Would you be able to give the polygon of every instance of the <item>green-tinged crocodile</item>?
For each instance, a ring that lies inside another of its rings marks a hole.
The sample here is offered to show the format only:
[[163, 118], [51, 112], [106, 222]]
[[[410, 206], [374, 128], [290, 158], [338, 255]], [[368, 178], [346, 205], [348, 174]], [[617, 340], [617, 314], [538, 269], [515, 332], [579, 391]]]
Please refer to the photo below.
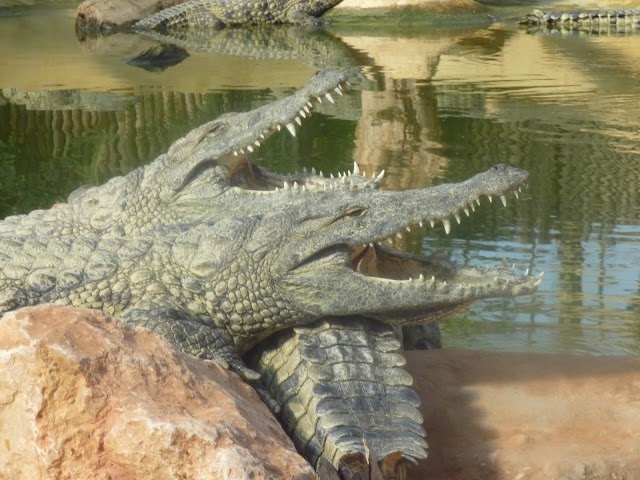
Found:
[[187, 0], [187, 1], [165, 9], [137, 22], [132, 26], [136, 30], [165, 30], [178, 28], [191, 27], [210, 29], [228, 26], [234, 26], [289, 23], [301, 25], [310, 25], [314, 26], [326, 24], [327, 20], [320, 17], [343, 0], [261, 0], [257, 1], [247, 0]]
[[[355, 164], [353, 172], [328, 178], [315, 171], [282, 176], [250, 163], [248, 155], [277, 130], [287, 129], [292, 135], [320, 101], [333, 102], [333, 95], [341, 95], [347, 80], [343, 73], [320, 72], [295, 94], [245, 113], [226, 114], [188, 133], [150, 164], [100, 186], [78, 189], [64, 205], [7, 218], [0, 223], [0, 313], [29, 305], [49, 302], [104, 310], [128, 325], [156, 330], [183, 352], [229, 368], [251, 382], [261, 377], [242, 360], [261, 341], [255, 368], [270, 377], [269, 355], [277, 362], [298, 362], [298, 370], [280, 370], [275, 381], [268, 380], [274, 409], [284, 411], [284, 421], [304, 453], [319, 468], [329, 463], [350, 479], [344, 460], [351, 451], [359, 459], [381, 459], [381, 466], [425, 456], [421, 423], [399, 350], [400, 327], [433, 322], [482, 298], [527, 294], [536, 290], [541, 276], [520, 275], [505, 267], [486, 268], [460, 267], [441, 257], [405, 254], [379, 243], [406, 230], [442, 224], [448, 233], [452, 223], [471, 213], [481, 196], [500, 197], [505, 204], [507, 193], [517, 193], [529, 181], [527, 172], [500, 164], [461, 183], [400, 192], [378, 190], [383, 174], [365, 176]], [[369, 410], [356, 398], [361, 390], [380, 403]], [[296, 411], [295, 403], [307, 405], [310, 398], [316, 410]], [[314, 438], [323, 448], [308, 447]], [[317, 337], [321, 350], [308, 342]], [[323, 418], [311, 431], [308, 423]], [[314, 403], [327, 395], [335, 400]], [[274, 345], [267, 340], [277, 334]]]
[[587, 10], [545, 11], [534, 9], [531, 13], [520, 19], [519, 23], [523, 25], [538, 26], [543, 26], [551, 28], [595, 29], [612, 28], [633, 28], [640, 25], [640, 9], [606, 10]]

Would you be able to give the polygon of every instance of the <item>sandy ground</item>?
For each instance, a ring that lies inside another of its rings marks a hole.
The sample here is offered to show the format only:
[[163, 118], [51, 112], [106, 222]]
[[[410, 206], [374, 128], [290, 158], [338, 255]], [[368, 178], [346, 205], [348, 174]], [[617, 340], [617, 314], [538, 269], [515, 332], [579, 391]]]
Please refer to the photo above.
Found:
[[422, 407], [429, 444], [429, 458], [411, 470], [410, 479], [476, 480], [491, 479], [622, 479], [633, 480], [640, 479], [640, 357], [599, 357], [556, 354], [503, 353], [445, 349], [441, 351], [407, 352], [408, 363], [423, 403]]

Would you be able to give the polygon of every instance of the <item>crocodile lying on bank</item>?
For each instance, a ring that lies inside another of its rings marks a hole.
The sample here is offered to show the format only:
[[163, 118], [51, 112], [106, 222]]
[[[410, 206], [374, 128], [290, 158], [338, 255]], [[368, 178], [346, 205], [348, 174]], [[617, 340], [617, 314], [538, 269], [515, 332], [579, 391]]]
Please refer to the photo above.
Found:
[[483, 196], [500, 197], [505, 204], [507, 192], [517, 193], [529, 178], [525, 171], [500, 164], [464, 182], [402, 192], [378, 191], [382, 175], [367, 177], [357, 169], [333, 179], [314, 172], [284, 176], [254, 165], [246, 157], [271, 134], [284, 128], [295, 135], [296, 129], [322, 99], [333, 102], [332, 93], [341, 94], [347, 78], [339, 72], [317, 73], [304, 88], [288, 97], [248, 112], [227, 114], [188, 133], [153, 162], [99, 186], [76, 190], [65, 204], [6, 219], [0, 223], [0, 313], [29, 305], [49, 302], [104, 310], [128, 325], [154, 329], [187, 354], [228, 367], [254, 384], [260, 375], [242, 360], [261, 341], [251, 365], [263, 372], [270, 391], [301, 451], [320, 469], [329, 463], [349, 479], [349, 465], [359, 470], [376, 457], [384, 468], [426, 455], [416, 395], [409, 389], [410, 377], [401, 368], [399, 327], [437, 321], [481, 298], [527, 294], [536, 290], [541, 278], [517, 274], [507, 267], [487, 268], [459, 267], [440, 257], [404, 254], [379, 243], [408, 229], [441, 223], [448, 233], [452, 218], [459, 222]]
[[640, 23], [640, 9], [610, 10], [582, 10], [560, 11], [544, 11], [536, 9], [529, 13], [518, 22], [523, 25], [556, 27], [589, 28], [638, 26]]
[[246, 0], [189, 0], [165, 9], [133, 24], [133, 30], [165, 30], [188, 27], [193, 27], [209, 29], [231, 26], [293, 23], [291, 24], [318, 26], [329, 22], [319, 17], [343, 0], [262, 0], [258, 1]]

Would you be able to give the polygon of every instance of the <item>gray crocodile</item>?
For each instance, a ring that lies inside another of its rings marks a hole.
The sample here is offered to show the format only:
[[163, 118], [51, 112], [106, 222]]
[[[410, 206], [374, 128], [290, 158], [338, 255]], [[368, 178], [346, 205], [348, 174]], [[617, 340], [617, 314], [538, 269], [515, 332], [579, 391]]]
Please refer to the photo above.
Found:
[[320, 17], [343, 0], [262, 0], [258, 1], [246, 0], [188, 0], [183, 3], [172, 6], [139, 21], [133, 25], [133, 30], [166, 30], [179, 28], [192, 27], [208, 29], [229, 26], [238, 26], [287, 23], [316, 26], [328, 23], [326, 19]]
[[573, 28], [580, 29], [584, 28], [623, 27], [637, 27], [640, 23], [640, 9], [608, 10], [588, 10], [554, 11], [543, 11], [535, 8], [531, 13], [520, 19], [519, 23], [523, 25], [538, 26], [546, 26], [552, 28]]
[[[443, 257], [402, 253], [379, 243], [412, 228], [429, 228], [441, 223], [448, 234], [452, 223], [471, 213], [481, 196], [498, 197], [506, 204], [506, 194], [517, 194], [528, 183], [528, 172], [500, 164], [463, 182], [400, 192], [378, 190], [384, 174], [365, 176], [354, 163], [354, 170], [334, 178], [314, 171], [283, 176], [251, 163], [248, 156], [276, 131], [288, 130], [292, 135], [320, 102], [333, 102], [348, 83], [343, 72], [319, 72], [302, 89], [285, 98], [247, 112], [224, 115], [189, 132], [153, 162], [99, 186], [77, 189], [65, 203], [0, 221], [0, 312], [47, 302], [104, 310], [130, 326], [153, 329], [185, 353], [230, 369], [252, 383], [273, 409], [283, 411], [283, 420], [301, 450], [319, 470], [331, 466], [344, 478], [357, 478], [357, 471], [379, 458], [383, 468], [396, 468], [397, 463], [426, 456], [423, 429], [400, 353], [401, 327], [437, 321], [479, 299], [528, 294], [537, 289], [542, 276], [522, 275], [507, 267], [480, 268], [456, 265]], [[295, 372], [277, 366], [298, 361]], [[260, 376], [264, 375], [267, 392], [256, 382]], [[312, 401], [315, 409], [295, 409]], [[357, 399], [365, 389], [370, 401]], [[253, 350], [257, 360], [244, 363]]]

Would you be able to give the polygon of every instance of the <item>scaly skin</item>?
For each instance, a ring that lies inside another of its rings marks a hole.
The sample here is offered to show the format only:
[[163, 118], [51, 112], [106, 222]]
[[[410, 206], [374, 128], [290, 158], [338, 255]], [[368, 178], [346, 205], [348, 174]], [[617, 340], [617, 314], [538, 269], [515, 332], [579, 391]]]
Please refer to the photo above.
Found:
[[[348, 473], [365, 472], [376, 467], [393, 479], [404, 463], [426, 458], [426, 444], [421, 415], [417, 408], [421, 402], [411, 387], [413, 381], [411, 375], [401, 368], [405, 363], [397, 332], [393, 327], [361, 317], [328, 317], [308, 326], [295, 328], [269, 338], [252, 351], [249, 361], [262, 376], [263, 381], [282, 409], [281, 417], [285, 429], [292, 438], [297, 448], [316, 468], [321, 469], [323, 458], [344, 478], [351, 478]], [[379, 466], [371, 460], [373, 455], [381, 462]]]
[[321, 99], [332, 102], [331, 92], [341, 95], [346, 76], [335, 72], [317, 73], [304, 88], [288, 97], [248, 112], [228, 114], [193, 130], [152, 163], [98, 187], [78, 189], [66, 203], [47, 210], [8, 218], [0, 223], [0, 313], [20, 307], [48, 302], [105, 310], [131, 326], [141, 326], [161, 333], [183, 352], [230, 368], [249, 381], [260, 376], [244, 364], [241, 356], [270, 335], [292, 327], [307, 325], [326, 317], [365, 317], [396, 328], [435, 321], [481, 298], [527, 294], [536, 290], [541, 278], [515, 274], [511, 269], [458, 267], [442, 257], [409, 255], [379, 244], [407, 228], [439, 223], [449, 232], [452, 220], [469, 213], [482, 196], [505, 198], [527, 184], [528, 174], [520, 169], [499, 165], [464, 182], [402, 192], [378, 191], [382, 176], [365, 177], [354, 164], [354, 172], [330, 179], [314, 172], [283, 176], [253, 165], [246, 157], [267, 137], [283, 127], [293, 133]]
[[236, 26], [291, 23], [301, 25], [321, 25], [328, 22], [319, 17], [342, 0], [262, 0], [257, 2], [250, 0], [187, 0], [187, 1], [166, 9], [137, 22], [132, 26], [136, 30], [168, 30], [178, 28], [199, 28], [203, 29], [220, 28], [226, 26]]
[[540, 26], [547, 26], [553, 28], [574, 28], [578, 29], [589, 28], [616, 27], [638, 26], [640, 23], [640, 9], [612, 10], [582, 10], [560, 11], [543, 11], [536, 9], [532, 12], [521, 19], [519, 23], [523, 25]]

